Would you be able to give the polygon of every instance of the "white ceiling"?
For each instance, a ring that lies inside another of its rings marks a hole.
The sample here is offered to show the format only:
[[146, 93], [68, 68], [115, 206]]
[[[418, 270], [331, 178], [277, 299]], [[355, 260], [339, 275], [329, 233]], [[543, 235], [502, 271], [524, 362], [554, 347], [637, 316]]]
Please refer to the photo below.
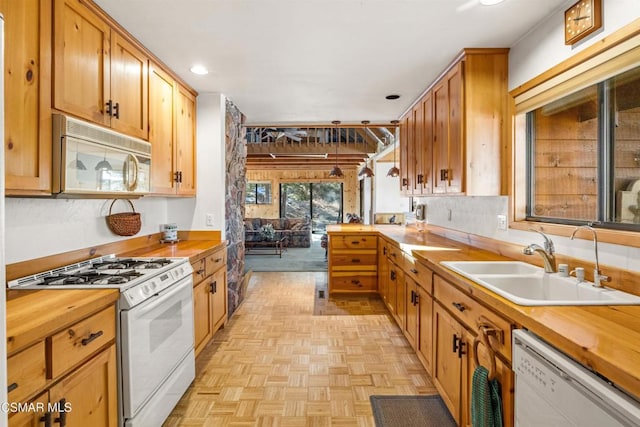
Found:
[[[533, 27], [553, 13], [560, 13], [571, 0], [507, 0], [495, 6], [481, 6], [478, 0], [94, 0], [107, 12], [198, 92], [221, 92], [231, 99], [246, 116], [248, 124], [327, 123], [333, 120], [357, 123], [361, 121], [384, 122], [397, 118], [439, 74], [463, 47], [511, 47]], [[211, 72], [205, 76], [194, 75], [188, 69], [195, 63], [204, 64]], [[400, 94], [401, 98], [392, 102], [384, 98], [389, 94]]]

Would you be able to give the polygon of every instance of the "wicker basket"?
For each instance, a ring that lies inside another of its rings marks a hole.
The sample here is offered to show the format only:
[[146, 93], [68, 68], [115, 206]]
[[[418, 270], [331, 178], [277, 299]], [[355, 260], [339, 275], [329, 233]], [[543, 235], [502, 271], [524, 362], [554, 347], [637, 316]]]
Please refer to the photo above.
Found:
[[110, 206], [109, 214], [106, 218], [107, 224], [110, 230], [115, 234], [122, 236], [131, 236], [137, 234], [141, 228], [141, 220], [140, 213], [135, 212], [134, 204], [129, 199], [122, 199], [129, 203], [133, 212], [128, 212], [112, 214], [111, 212], [114, 204], [118, 199], [114, 199]]

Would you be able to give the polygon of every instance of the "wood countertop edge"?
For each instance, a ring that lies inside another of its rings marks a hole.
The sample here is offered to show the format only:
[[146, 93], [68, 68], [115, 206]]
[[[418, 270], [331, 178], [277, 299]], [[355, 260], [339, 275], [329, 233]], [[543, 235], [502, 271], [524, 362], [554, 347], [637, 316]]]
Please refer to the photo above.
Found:
[[117, 255], [124, 256], [151, 257], [153, 256], [166, 257], [188, 257], [191, 263], [212, 252], [228, 247], [228, 240], [187, 240], [173, 243], [160, 243], [143, 248], [140, 248], [132, 251], [128, 251]]
[[[592, 369], [632, 395], [640, 398], [640, 307], [626, 306], [519, 306], [439, 264], [445, 258], [452, 260], [511, 260], [512, 258], [483, 249], [476, 248], [456, 240], [451, 240], [437, 234], [415, 230], [409, 230], [396, 226], [370, 226], [346, 224], [329, 226], [327, 232], [339, 234], [359, 232], [368, 233], [376, 231], [387, 239], [396, 242], [404, 250], [437, 274], [486, 306], [501, 313], [516, 324], [530, 330], [580, 363]], [[411, 249], [412, 245], [423, 245], [428, 242], [443, 246], [427, 250]], [[611, 328], [617, 328], [626, 337], [612, 336]], [[450, 245], [451, 251], [444, 247], [445, 243]]]
[[84, 290], [77, 289], [73, 290], [10, 291], [14, 293], [7, 301], [7, 355], [10, 356], [59, 331], [113, 304], [117, 301], [119, 294], [118, 290], [114, 289]]

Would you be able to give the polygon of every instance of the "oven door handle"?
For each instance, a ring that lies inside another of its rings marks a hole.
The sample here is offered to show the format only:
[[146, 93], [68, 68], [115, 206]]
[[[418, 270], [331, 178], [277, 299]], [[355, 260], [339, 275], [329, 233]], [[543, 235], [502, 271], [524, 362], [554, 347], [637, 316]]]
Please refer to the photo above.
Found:
[[183, 288], [191, 289], [193, 285], [192, 278], [191, 277], [187, 277], [178, 282], [166, 290], [152, 296], [142, 304], [131, 309], [136, 311], [136, 316], [143, 315], [155, 309], [159, 303], [172, 299], [177, 294], [185, 290]]

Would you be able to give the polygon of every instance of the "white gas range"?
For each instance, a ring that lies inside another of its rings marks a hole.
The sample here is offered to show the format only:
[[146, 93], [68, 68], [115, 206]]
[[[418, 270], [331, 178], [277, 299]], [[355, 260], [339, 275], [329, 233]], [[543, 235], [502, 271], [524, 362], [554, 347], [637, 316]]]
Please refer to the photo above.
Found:
[[84, 289], [109, 288], [119, 289], [117, 341], [119, 381], [119, 417], [121, 426], [140, 426], [161, 425], [195, 377], [192, 284], [192, 268], [187, 258], [120, 258], [113, 255], [108, 255], [10, 281], [8, 287], [16, 289]]

